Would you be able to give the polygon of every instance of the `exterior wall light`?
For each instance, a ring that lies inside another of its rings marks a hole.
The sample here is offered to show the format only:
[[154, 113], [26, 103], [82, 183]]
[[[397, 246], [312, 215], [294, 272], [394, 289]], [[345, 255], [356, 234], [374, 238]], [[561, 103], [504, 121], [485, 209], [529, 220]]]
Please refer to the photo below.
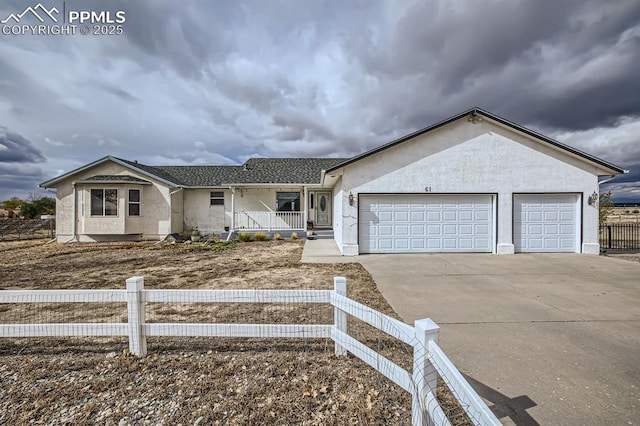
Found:
[[348, 198], [350, 207], [351, 206], [355, 205], [354, 204], [354, 197], [352, 193], [350, 191]]
[[598, 200], [599, 196], [597, 192], [594, 191], [588, 198], [588, 204], [592, 206], [595, 205]]

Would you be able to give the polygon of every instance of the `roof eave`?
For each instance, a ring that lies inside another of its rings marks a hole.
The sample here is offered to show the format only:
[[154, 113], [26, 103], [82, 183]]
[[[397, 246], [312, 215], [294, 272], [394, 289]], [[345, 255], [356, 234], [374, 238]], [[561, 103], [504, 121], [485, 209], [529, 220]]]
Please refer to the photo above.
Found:
[[124, 167], [142, 174], [169, 186], [180, 187], [181, 185], [167, 180], [125, 162], [113, 156], [105, 156], [93, 162], [49, 180], [39, 184], [39, 187], [46, 188], [51, 188], [55, 184], [63, 180], [76, 174], [108, 161], [114, 162]]

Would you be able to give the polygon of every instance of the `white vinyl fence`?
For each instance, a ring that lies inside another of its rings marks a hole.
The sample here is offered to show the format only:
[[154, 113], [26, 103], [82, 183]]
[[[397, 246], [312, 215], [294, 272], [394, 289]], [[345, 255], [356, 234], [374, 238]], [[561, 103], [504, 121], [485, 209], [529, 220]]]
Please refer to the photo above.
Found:
[[[128, 336], [130, 353], [140, 357], [147, 356], [146, 337], [151, 336], [198, 336], [280, 338], [331, 338], [335, 343], [335, 353], [340, 356], [350, 352], [412, 395], [412, 425], [450, 425], [436, 398], [438, 375], [444, 380], [474, 424], [483, 425], [500, 425], [499, 421], [438, 346], [439, 327], [429, 319], [417, 320], [413, 327], [346, 297], [346, 278], [334, 277], [334, 290], [159, 290], [145, 289], [143, 276], [126, 279], [126, 290], [0, 290], [0, 303], [127, 303], [128, 323], [74, 323], [0, 324], [0, 337]], [[331, 304], [334, 308], [334, 324], [226, 324], [204, 323], [145, 323], [145, 303], [179, 303], [314, 303]], [[413, 370], [409, 372], [349, 335], [347, 328], [348, 314], [413, 347]]]

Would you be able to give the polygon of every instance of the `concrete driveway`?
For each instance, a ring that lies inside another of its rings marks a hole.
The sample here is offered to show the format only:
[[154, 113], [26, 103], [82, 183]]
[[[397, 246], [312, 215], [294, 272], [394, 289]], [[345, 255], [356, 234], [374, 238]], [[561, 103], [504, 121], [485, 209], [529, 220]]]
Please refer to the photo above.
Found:
[[454, 363], [504, 422], [522, 425], [537, 424], [572, 425], [623, 425], [640, 424], [640, 263], [606, 257], [569, 254], [504, 256], [452, 254], [359, 255], [359, 260], [372, 275], [380, 290], [395, 310], [409, 323], [428, 316], [441, 326], [440, 344]]

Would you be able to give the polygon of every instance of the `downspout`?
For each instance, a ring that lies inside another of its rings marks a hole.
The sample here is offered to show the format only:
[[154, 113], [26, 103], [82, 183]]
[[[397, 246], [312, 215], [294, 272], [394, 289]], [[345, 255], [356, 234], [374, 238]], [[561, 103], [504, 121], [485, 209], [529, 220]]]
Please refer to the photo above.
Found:
[[602, 181], [598, 181], [598, 185], [600, 185], [606, 183], [615, 179], [616, 177], [617, 176], [613, 175], [607, 179], [605, 179]]
[[308, 219], [308, 197], [309, 199], [308, 191], [308, 187], [304, 185], [303, 190], [304, 201], [303, 206], [304, 206], [303, 221], [302, 226], [304, 227], [305, 231], [308, 231], [308, 225], [307, 227]]
[[235, 187], [229, 187], [229, 189], [231, 193], [231, 225], [227, 236], [226, 241], [229, 241], [231, 237], [235, 230]]

